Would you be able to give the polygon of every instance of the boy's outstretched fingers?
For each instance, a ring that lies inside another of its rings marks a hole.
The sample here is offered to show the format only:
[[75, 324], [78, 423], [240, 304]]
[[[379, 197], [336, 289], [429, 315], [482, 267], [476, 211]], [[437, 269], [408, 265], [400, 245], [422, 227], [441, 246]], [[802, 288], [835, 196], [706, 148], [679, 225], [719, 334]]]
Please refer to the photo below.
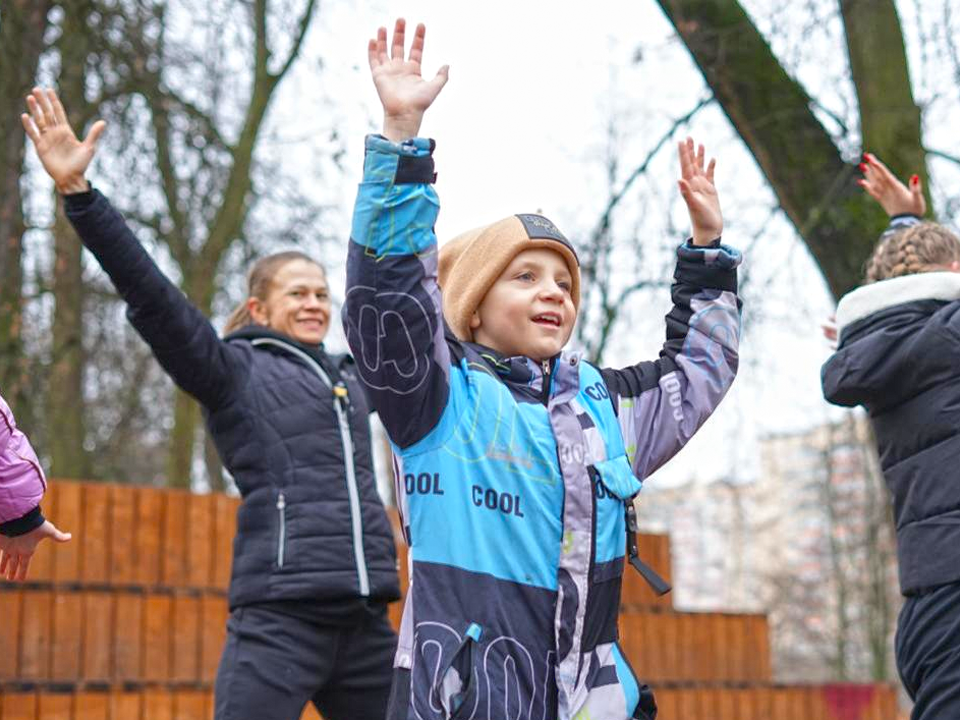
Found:
[[399, 142], [415, 136], [419, 130], [423, 115], [433, 102], [448, 80], [448, 66], [442, 66], [431, 80], [424, 79], [421, 73], [421, 63], [424, 47], [425, 27], [422, 23], [416, 27], [409, 53], [405, 55], [406, 23], [401, 17], [396, 21], [388, 55], [388, 41], [386, 27], [379, 28], [376, 39], [368, 41], [368, 56], [372, 77], [384, 111], [384, 124], [383, 135], [388, 139]]
[[716, 163], [713, 158], [705, 168], [706, 153], [703, 144], [695, 146], [693, 139], [689, 137], [678, 144], [678, 151], [681, 167], [681, 177], [678, 183], [680, 192], [687, 206], [691, 221], [693, 242], [698, 245], [706, 245], [721, 235], [723, 224], [718, 195], [714, 183], [714, 176]]

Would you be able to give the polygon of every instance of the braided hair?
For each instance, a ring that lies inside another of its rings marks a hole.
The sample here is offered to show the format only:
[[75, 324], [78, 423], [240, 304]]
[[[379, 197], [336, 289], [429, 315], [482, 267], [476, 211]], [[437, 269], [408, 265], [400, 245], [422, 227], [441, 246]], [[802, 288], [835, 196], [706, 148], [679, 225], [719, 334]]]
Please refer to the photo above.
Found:
[[901, 231], [893, 233], [881, 239], [865, 266], [865, 276], [868, 283], [891, 278], [918, 273], [942, 270], [954, 261], [960, 261], [960, 238], [943, 226], [933, 222], [923, 222]]

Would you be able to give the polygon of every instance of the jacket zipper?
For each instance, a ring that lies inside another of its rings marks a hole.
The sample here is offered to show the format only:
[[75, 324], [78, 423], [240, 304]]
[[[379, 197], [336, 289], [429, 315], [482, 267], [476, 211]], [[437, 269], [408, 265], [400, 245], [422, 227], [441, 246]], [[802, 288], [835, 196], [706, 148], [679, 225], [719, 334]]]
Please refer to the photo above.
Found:
[[360, 595], [366, 597], [370, 594], [369, 580], [363, 545], [363, 531], [358, 489], [355, 470], [352, 438], [345, 410], [347, 398], [345, 386], [340, 382], [335, 387], [321, 366], [305, 352], [285, 342], [271, 338], [258, 338], [252, 341], [253, 346], [268, 344], [279, 347], [295, 355], [305, 361], [314, 371], [325, 385], [334, 392], [334, 405], [337, 416], [343, 448], [347, 485], [351, 514], [352, 534]]
[[541, 400], [544, 405], [548, 405], [550, 386], [550, 375], [551, 369], [549, 360], [542, 360], [542, 367], [543, 372], [542, 383], [542, 391]]
[[278, 568], [282, 569], [284, 565], [285, 541], [286, 536], [285, 519], [285, 509], [286, 505], [284, 493], [281, 491], [278, 496], [276, 506], [279, 516], [279, 534], [277, 556], [277, 562]]

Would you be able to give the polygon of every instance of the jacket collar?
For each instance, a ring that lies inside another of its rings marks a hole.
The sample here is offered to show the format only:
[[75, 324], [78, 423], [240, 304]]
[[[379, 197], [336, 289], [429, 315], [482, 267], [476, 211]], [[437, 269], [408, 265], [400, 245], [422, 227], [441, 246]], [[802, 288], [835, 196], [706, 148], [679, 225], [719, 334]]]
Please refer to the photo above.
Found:
[[852, 324], [875, 313], [897, 305], [920, 300], [934, 300], [951, 301], [960, 299], [960, 273], [945, 271], [912, 274], [880, 281], [859, 287], [841, 298], [837, 306], [836, 317], [837, 328], [839, 333]]
[[[224, 337], [226, 342], [241, 340], [251, 341], [259, 339], [269, 339], [297, 349], [305, 353], [320, 364], [329, 373], [331, 368], [334, 364], [326, 352], [323, 343], [316, 345], [311, 345], [300, 342], [283, 333], [278, 332], [264, 326], [254, 324], [250, 324], [231, 333]], [[273, 348], [278, 348], [274, 343]]]

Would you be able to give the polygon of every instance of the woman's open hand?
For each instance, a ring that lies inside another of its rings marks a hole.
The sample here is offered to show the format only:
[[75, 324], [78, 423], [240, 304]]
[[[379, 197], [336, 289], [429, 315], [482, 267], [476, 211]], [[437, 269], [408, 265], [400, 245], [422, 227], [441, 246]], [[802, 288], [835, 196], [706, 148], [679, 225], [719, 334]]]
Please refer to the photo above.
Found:
[[55, 91], [37, 87], [26, 99], [30, 113], [20, 115], [26, 133], [33, 143], [44, 168], [54, 181], [58, 191], [63, 194], [83, 192], [89, 189], [84, 174], [96, 151], [96, 144], [107, 124], [101, 120], [94, 123], [84, 140], [80, 141], [70, 126], [64, 109]]

